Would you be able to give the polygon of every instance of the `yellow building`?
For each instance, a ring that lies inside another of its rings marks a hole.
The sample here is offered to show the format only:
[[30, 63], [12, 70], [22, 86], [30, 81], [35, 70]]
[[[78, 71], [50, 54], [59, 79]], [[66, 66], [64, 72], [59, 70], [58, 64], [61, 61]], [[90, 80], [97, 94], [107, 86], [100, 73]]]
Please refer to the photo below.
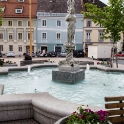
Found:
[[[84, 24], [83, 39], [83, 46], [84, 52], [88, 52], [88, 45], [97, 45], [101, 44], [104, 45], [111, 44], [111, 45], [113, 44], [113, 40], [111, 39], [102, 39], [101, 37], [103, 34], [103, 29], [104, 29], [100, 23], [100, 25], [96, 25], [91, 19], [84, 18], [84, 22], [83, 20]], [[96, 5], [100, 8], [102, 8], [106, 6], [104, 3], [99, 0], [92, 0], [86, 1], [88, 0], [82, 0], [82, 10], [86, 12], [86, 8], [85, 8], [84, 4], [88, 2], [89, 3], [95, 4]], [[121, 45], [123, 41], [123, 32], [121, 35]]]

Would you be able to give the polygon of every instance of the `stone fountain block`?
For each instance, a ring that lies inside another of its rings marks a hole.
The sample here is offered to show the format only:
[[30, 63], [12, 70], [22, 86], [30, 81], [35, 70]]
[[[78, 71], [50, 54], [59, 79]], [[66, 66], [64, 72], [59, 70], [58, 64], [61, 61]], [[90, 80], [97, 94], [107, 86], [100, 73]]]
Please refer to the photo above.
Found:
[[82, 80], [85, 78], [85, 71], [80, 69], [81, 70], [70, 72], [57, 70], [53, 70], [52, 73], [52, 80], [55, 81], [61, 82], [64, 83], [69, 83], [73, 84]]

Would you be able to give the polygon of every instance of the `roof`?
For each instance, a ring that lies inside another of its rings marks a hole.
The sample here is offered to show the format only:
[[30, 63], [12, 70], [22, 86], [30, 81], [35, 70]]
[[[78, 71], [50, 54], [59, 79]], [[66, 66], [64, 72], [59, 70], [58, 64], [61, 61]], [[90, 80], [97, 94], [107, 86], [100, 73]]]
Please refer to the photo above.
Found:
[[[45, 12], [60, 13], [67, 13], [67, 7], [68, 9], [67, 5], [67, 1], [69, 0], [38, 0], [38, 4], [37, 11], [40, 12]], [[84, 4], [88, 2], [92, 3], [94, 1], [96, 2], [92, 4], [94, 4], [101, 8], [105, 7], [107, 5], [105, 4], [99, 0], [75, 0], [75, 12], [76, 14], [80, 14], [80, 13], [83, 9], [83, 4]]]
[[86, 11], [86, 8], [84, 6], [85, 3], [91, 3], [95, 5], [97, 5], [97, 7], [101, 8], [105, 8], [103, 7], [108, 6], [99, 0], [83, 0], [82, 7], [83, 11]]
[[[38, 4], [37, 11], [40, 12], [45, 12], [60, 13], [67, 13], [67, 8], [68, 10], [67, 4], [67, 0], [38, 0]], [[82, 12], [82, 7], [81, 0], [75, 0], [75, 12], [76, 14], [80, 14], [81, 10]]]
[[[9, 0], [7, 1], [0, 1], [0, 5], [1, 7], [5, 6], [5, 9], [3, 13], [2, 12], [2, 17], [5, 18], [28, 18], [29, 16], [29, 0], [24, 0], [24, 2], [19, 2], [16, 0]], [[37, 6], [37, 0], [31, 0], [32, 2], [32, 18], [36, 18]], [[18, 14], [19, 13], [15, 13], [15, 9], [22, 7], [21, 8], [23, 7], [23, 12]]]

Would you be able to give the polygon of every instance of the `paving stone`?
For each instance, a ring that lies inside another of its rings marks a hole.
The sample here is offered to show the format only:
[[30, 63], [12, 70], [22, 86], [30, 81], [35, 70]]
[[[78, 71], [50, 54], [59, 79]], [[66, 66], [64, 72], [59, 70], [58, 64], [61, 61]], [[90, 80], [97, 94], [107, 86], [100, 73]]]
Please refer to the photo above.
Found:
[[40, 124], [32, 119], [26, 119], [24, 120], [20, 120], [12, 121], [4, 122], [0, 122], [0, 124]]

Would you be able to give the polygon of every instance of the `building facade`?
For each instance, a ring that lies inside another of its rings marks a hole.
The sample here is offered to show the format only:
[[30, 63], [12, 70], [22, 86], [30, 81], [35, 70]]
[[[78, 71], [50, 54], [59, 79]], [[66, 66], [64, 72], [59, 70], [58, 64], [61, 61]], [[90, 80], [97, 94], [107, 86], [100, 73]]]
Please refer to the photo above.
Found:
[[[39, 0], [38, 4], [37, 17], [37, 51], [40, 51], [45, 49], [48, 53], [50, 51], [54, 51], [58, 53], [65, 51], [64, 45], [63, 45], [67, 40], [67, 24], [65, 20], [65, 18], [67, 14], [67, 0], [63, 0], [63, 1], [60, 0], [56, 1], [52, 0], [51, 2], [49, 1]], [[76, 27], [74, 41], [73, 41], [76, 45], [75, 49], [81, 49], [83, 48], [82, 44], [83, 36], [83, 16], [82, 14], [78, 14], [80, 13], [82, 9], [81, 2], [80, 0], [77, 0], [75, 4], [76, 4], [75, 8], [76, 16]]]
[[[83, 48], [86, 53], [88, 52], [88, 45], [98, 45], [100, 44], [105, 45], [109, 44], [111, 45], [113, 44], [113, 40], [111, 39], [102, 39], [101, 37], [103, 34], [103, 29], [104, 29], [101, 24], [97, 25], [90, 19], [84, 18], [84, 25], [83, 40]], [[102, 8], [106, 6], [106, 4], [105, 4], [99, 0], [94, 0], [86, 1], [88, 0], [83, 0], [82, 3], [82, 7], [83, 11], [87, 11], [84, 5], [84, 4], [88, 2], [89, 3], [91, 3], [97, 5], [97, 7]], [[123, 40], [123, 34], [121, 34], [121, 43]]]
[[[29, 0], [9, 0], [3, 1], [4, 0], [0, 1], [0, 6], [1, 6], [3, 11], [2, 13], [2, 17], [3, 23], [0, 29], [0, 51], [5, 54], [6, 53], [10, 51], [16, 52], [15, 53], [15, 55], [21, 55], [25, 52], [28, 52], [30, 47], [30, 29], [29, 12]], [[34, 52], [36, 52], [36, 16], [37, 4], [37, 0], [32, 0], [32, 6], [33, 10], [31, 15], [32, 19], [32, 47]]]

